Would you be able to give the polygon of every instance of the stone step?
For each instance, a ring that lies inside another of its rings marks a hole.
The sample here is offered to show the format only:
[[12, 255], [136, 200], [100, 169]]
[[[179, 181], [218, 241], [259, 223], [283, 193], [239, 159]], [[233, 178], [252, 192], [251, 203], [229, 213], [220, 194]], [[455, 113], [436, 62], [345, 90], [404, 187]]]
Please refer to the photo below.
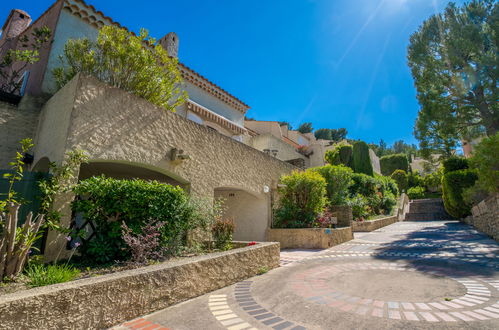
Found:
[[445, 212], [445, 209], [442, 202], [438, 204], [436, 203], [427, 204], [417, 203], [410, 203], [409, 206], [409, 212], [412, 213], [434, 213]]
[[446, 220], [450, 220], [454, 219], [451, 216], [444, 212], [430, 213], [412, 213], [412, 212], [406, 214], [405, 219], [407, 221], [425, 221]]

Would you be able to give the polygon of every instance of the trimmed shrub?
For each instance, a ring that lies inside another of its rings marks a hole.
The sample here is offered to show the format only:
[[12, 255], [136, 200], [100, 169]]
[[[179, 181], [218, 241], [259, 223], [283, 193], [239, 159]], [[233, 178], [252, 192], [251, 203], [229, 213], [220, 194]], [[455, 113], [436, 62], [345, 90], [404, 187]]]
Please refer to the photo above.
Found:
[[442, 179], [443, 200], [446, 211], [455, 218], [462, 218], [470, 215], [471, 205], [464, 200], [463, 195], [464, 190], [473, 186], [478, 177], [475, 171], [470, 169], [463, 169], [445, 173]]
[[135, 234], [143, 234], [142, 230], [148, 224], [165, 223], [160, 229], [161, 235], [160, 241], [167, 254], [177, 254], [186, 244], [186, 235], [188, 231], [201, 226], [207, 226], [205, 217], [197, 217], [197, 213], [188, 196], [180, 187], [175, 187], [155, 181], [147, 181], [138, 179], [130, 180], [121, 180], [101, 176], [90, 178], [82, 181], [74, 188], [74, 192], [83, 198], [74, 201], [72, 206], [74, 211], [82, 214], [85, 219], [93, 222], [96, 226], [95, 235], [88, 243], [81, 246], [81, 253], [84, 258], [101, 263], [130, 258], [130, 252], [122, 237], [122, 222]]
[[373, 169], [370, 158], [369, 153], [369, 147], [364, 141], [359, 141], [354, 143], [353, 147], [352, 160], [352, 168], [355, 173], [363, 173], [368, 175], [373, 176]]
[[326, 162], [332, 165], [344, 165], [350, 167], [352, 166], [352, 159], [353, 147], [349, 144], [339, 143], [341, 144], [336, 145], [334, 149], [326, 151], [325, 158]]
[[497, 133], [493, 136], [485, 138], [474, 148], [473, 157], [470, 162], [473, 168], [477, 169], [478, 177], [478, 181], [477, 183], [479, 187], [491, 193], [499, 192], [499, 133]]
[[408, 196], [411, 200], [416, 199], [420, 199], [424, 198], [425, 194], [425, 188], [420, 186], [415, 186], [417, 187], [412, 187], [408, 189], [407, 194]]
[[462, 157], [452, 156], [442, 162], [443, 170], [443, 174], [445, 174], [451, 172], [466, 169], [470, 168], [469, 167], [468, 160]]
[[318, 214], [322, 212], [327, 203], [326, 192], [326, 188], [327, 184], [325, 180], [319, 173], [312, 171], [303, 172], [295, 171], [289, 175], [282, 176], [280, 181], [284, 186], [279, 188], [280, 199], [279, 204], [274, 213], [274, 228], [308, 228], [312, 226]]
[[349, 190], [348, 189], [353, 182], [352, 177], [353, 171], [348, 167], [341, 165], [336, 166], [330, 165], [326, 165], [321, 167], [312, 168], [306, 171], [317, 172], [324, 178], [327, 184], [326, 188], [327, 192], [328, 201], [330, 205], [345, 205], [349, 194]]
[[380, 159], [380, 163], [381, 173], [386, 176], [390, 175], [396, 170], [402, 170], [407, 173], [409, 169], [409, 164], [408, 159], [406, 154], [391, 154], [393, 155], [382, 156]]
[[391, 177], [396, 183], [398, 187], [399, 191], [406, 191], [408, 187], [408, 177], [405, 171], [398, 169], [400, 170], [396, 170], [392, 173]]

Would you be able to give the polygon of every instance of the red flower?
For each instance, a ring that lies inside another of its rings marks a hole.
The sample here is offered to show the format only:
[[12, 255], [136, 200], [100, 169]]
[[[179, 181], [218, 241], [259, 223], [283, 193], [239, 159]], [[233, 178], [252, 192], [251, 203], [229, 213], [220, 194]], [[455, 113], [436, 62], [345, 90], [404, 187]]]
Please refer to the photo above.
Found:
[[255, 245], [258, 244], [254, 241], [250, 242], [246, 245], [249, 246]]

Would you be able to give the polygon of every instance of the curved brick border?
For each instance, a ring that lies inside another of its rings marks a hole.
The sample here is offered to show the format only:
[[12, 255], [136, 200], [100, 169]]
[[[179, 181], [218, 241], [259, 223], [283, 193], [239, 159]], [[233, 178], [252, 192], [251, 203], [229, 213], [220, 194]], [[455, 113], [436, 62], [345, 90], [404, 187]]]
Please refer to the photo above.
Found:
[[[474, 276], [472, 277], [467, 273], [441, 267], [426, 266], [416, 267], [409, 265], [394, 263], [364, 262], [366, 263], [350, 263], [316, 267], [297, 273], [289, 280], [289, 284], [294, 292], [308, 301], [329, 306], [345, 312], [354, 312], [360, 315], [389, 318], [398, 320], [440, 322], [470, 321], [494, 319], [499, 319], [499, 301], [491, 300], [491, 293], [488, 286], [492, 286], [497, 293], [499, 286], [499, 280]], [[446, 276], [459, 282], [467, 288], [467, 294], [451, 301], [427, 302], [409, 302], [376, 300], [371, 298], [348, 295], [330, 288], [327, 281], [323, 279], [323, 275], [333, 275], [348, 271], [369, 270], [378, 270], [381, 269], [399, 271], [416, 271], [438, 276]], [[458, 277], [456, 276], [470, 276], [468, 277]]]

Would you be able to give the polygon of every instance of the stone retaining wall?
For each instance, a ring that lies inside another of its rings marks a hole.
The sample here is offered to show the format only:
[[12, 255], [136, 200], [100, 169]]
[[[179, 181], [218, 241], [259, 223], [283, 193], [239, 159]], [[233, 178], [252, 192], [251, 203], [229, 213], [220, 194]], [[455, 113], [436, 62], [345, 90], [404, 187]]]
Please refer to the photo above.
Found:
[[328, 248], [348, 241], [353, 239], [353, 235], [351, 227], [344, 227], [342, 228], [333, 229], [321, 228], [311, 228], [289, 229], [269, 229], [268, 232], [267, 240], [279, 242], [281, 249], [290, 248], [321, 249]]
[[398, 221], [398, 215], [393, 215], [395, 216], [389, 216], [387, 217], [374, 220], [367, 220], [362, 222], [354, 221], [352, 223], [352, 228], [353, 232], [370, 232], [386, 226], [394, 223]]
[[477, 205], [472, 208], [472, 215], [464, 219], [464, 222], [471, 225], [480, 231], [490, 236], [494, 239], [499, 242], [499, 193], [484, 200]]
[[261, 267], [274, 268], [279, 266], [279, 243], [259, 243], [259, 244], [234, 250], [159, 264], [142, 268], [131, 270], [33, 289], [0, 296], [0, 329], [98, 329], [107, 328], [142, 315], [153, 312], [248, 278], [257, 274]]

